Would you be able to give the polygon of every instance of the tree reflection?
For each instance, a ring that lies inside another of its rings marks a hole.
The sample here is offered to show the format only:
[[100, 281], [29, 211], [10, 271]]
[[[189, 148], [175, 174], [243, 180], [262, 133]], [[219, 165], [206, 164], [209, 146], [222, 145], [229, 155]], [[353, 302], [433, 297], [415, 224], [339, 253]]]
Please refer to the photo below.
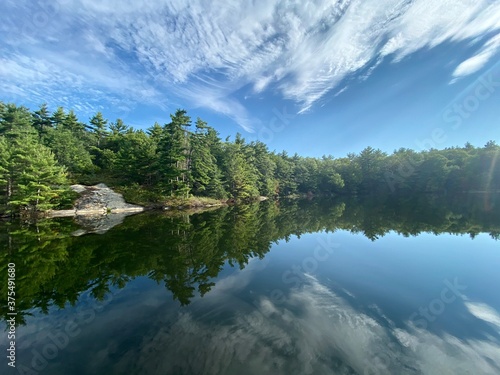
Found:
[[[47, 314], [51, 306], [62, 308], [76, 303], [83, 292], [88, 290], [95, 299], [102, 300], [113, 287], [122, 288], [131, 280], [140, 276], [146, 276], [166, 286], [181, 305], [187, 305], [197, 293], [202, 296], [212, 289], [215, 279], [226, 263], [243, 269], [253, 257], [263, 258], [276, 241], [311, 232], [344, 230], [361, 234], [374, 241], [391, 231], [407, 236], [415, 236], [423, 232], [438, 234], [447, 233], [460, 235], [467, 234], [472, 238], [481, 233], [488, 233], [495, 241], [500, 235], [500, 195], [469, 194], [462, 196], [441, 196], [423, 195], [410, 198], [391, 195], [337, 200], [291, 200], [220, 208], [214, 211], [194, 214], [153, 212], [130, 217], [122, 224], [101, 235], [70, 236], [77, 227], [70, 219], [59, 219], [24, 225], [8, 222], [0, 224], [0, 239], [2, 244], [0, 278], [7, 281], [7, 263], [16, 263], [16, 306], [18, 324], [24, 324], [26, 316], [36, 308]], [[7, 317], [7, 282], [0, 286], [0, 312], [2, 317]]]

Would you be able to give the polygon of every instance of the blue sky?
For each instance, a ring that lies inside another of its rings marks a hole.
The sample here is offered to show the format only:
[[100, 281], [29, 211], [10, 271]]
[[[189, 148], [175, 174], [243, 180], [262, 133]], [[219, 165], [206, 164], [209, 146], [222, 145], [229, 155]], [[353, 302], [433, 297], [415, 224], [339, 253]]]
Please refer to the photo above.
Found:
[[441, 148], [470, 142], [481, 147], [490, 139], [500, 142], [498, 127], [500, 123], [500, 1], [494, 0], [343, 0], [287, 1], [273, 0], [246, 2], [226, 1], [65, 0], [38, 1], [3, 0], [0, 4], [0, 100], [26, 105], [33, 109], [45, 101], [53, 111], [58, 106], [74, 109], [83, 122], [99, 110], [111, 121], [119, 117], [136, 128], [147, 128], [155, 122], [165, 123], [176, 108], [185, 108], [193, 118], [201, 116], [224, 137], [240, 132], [247, 140], [262, 140], [272, 149], [313, 156], [328, 154], [343, 156], [370, 146], [390, 152], [401, 146], [420, 150], [432, 147]]

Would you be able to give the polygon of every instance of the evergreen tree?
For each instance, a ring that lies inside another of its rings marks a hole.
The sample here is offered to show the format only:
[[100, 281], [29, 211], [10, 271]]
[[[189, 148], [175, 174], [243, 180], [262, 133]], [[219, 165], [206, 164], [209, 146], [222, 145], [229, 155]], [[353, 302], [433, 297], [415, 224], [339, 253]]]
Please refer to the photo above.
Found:
[[75, 136], [74, 133], [67, 129], [62, 128], [60, 129], [48, 129], [43, 139], [43, 143], [51, 149], [60, 165], [67, 167], [68, 171], [72, 173], [83, 174], [92, 172], [94, 168], [91, 156], [84, 142]]
[[291, 159], [285, 151], [274, 156], [274, 160], [276, 167], [275, 175], [276, 181], [276, 190], [277, 194], [283, 196], [287, 196], [296, 192], [297, 188], [297, 184], [294, 172], [295, 170], [293, 161]]
[[159, 163], [160, 171], [163, 176], [163, 190], [173, 195], [188, 196], [190, 188], [189, 183], [190, 162], [189, 157], [189, 141], [187, 129], [191, 124], [191, 120], [185, 110], [178, 109], [174, 115], [171, 115], [171, 122], [163, 127], [163, 134], [159, 143]]
[[9, 173], [10, 167], [10, 151], [5, 136], [0, 136], [0, 212], [5, 212], [7, 202], [10, 196], [10, 177]]
[[326, 194], [338, 193], [344, 186], [344, 181], [341, 176], [336, 169], [336, 164], [334, 158], [330, 156], [324, 156], [320, 161], [318, 168], [317, 191], [321, 193]]
[[70, 131], [76, 136], [81, 139], [85, 141], [87, 140], [86, 133], [85, 125], [80, 122], [79, 122], [78, 118], [74, 112], [73, 110], [70, 110], [62, 122], [62, 127]]
[[129, 129], [130, 128], [126, 125], [124, 123], [122, 119], [117, 119], [116, 122], [111, 123], [109, 127], [109, 128], [111, 131], [111, 135], [125, 134]]
[[158, 143], [162, 137], [164, 133], [164, 131], [161, 125], [157, 122], [155, 122], [155, 124], [151, 127], [147, 129], [147, 134], [154, 140]]
[[248, 200], [257, 197], [259, 193], [257, 186], [258, 177], [255, 169], [251, 162], [249, 162], [249, 153], [244, 140], [238, 132], [234, 143], [226, 142], [224, 147], [225, 155], [224, 165], [225, 173], [225, 178], [227, 186], [227, 190], [235, 200]]
[[137, 183], [142, 185], [151, 186], [155, 180], [156, 172], [153, 167], [156, 162], [156, 143], [142, 131], [130, 132], [123, 135], [120, 150], [116, 153], [115, 169], [115, 173], [128, 182]]
[[6, 104], [1, 112], [0, 123], [0, 134], [6, 134], [13, 131], [16, 132], [18, 131], [23, 132], [29, 132], [32, 125], [32, 115], [26, 107], [22, 106], [17, 106], [13, 104]]
[[359, 189], [363, 192], [372, 194], [377, 192], [377, 189], [383, 185], [385, 189], [385, 181], [383, 178], [383, 172], [384, 160], [387, 155], [380, 150], [370, 147], [366, 147], [356, 159], [360, 169], [362, 178]]
[[[107, 130], [107, 121], [103, 116], [101, 112], [97, 112], [90, 120], [89, 132], [86, 133], [87, 137], [87, 141], [90, 145], [89, 150], [92, 156], [94, 164], [103, 171], [109, 170], [113, 169], [116, 158], [117, 147], [114, 147], [114, 150], [108, 149], [104, 141], [108, 137], [109, 133]], [[120, 138], [115, 137], [115, 141]]]
[[[108, 121], [104, 118], [102, 113], [101, 112], [97, 112], [97, 114], [93, 116], [90, 120], [90, 124], [92, 132], [95, 134], [96, 141], [97, 147], [101, 147], [103, 141], [108, 134], [109, 134], [107, 130], [107, 125]], [[122, 123], [121, 122], [120, 127]]]
[[62, 127], [64, 122], [66, 118], [66, 114], [63, 108], [64, 107], [58, 107], [56, 111], [54, 112], [50, 118], [51, 122], [53, 127], [58, 128]]
[[30, 134], [13, 132], [8, 143], [10, 153], [7, 168], [7, 204], [13, 207], [35, 211], [48, 209], [57, 204], [56, 199], [64, 190], [63, 186], [67, 183], [65, 169], [57, 164], [53, 154], [50, 150], [38, 142], [36, 135]]
[[52, 123], [50, 114], [47, 107], [46, 102], [39, 107], [38, 111], [33, 112], [33, 125], [38, 132], [40, 137], [41, 137], [46, 133], [48, 128], [52, 127]]
[[270, 197], [274, 196], [276, 193], [278, 183], [275, 179], [276, 164], [272, 158], [267, 146], [261, 142], [255, 142], [250, 145], [253, 152], [254, 163], [257, 175], [257, 185], [260, 195]]
[[217, 160], [211, 151], [211, 141], [213, 133], [209, 133], [209, 128], [205, 122], [198, 118], [196, 122], [196, 132], [192, 134], [190, 143], [191, 147], [190, 160], [191, 173], [190, 174], [192, 191], [193, 195], [210, 196], [217, 198], [223, 198], [225, 195], [221, 179], [221, 173], [217, 164]]

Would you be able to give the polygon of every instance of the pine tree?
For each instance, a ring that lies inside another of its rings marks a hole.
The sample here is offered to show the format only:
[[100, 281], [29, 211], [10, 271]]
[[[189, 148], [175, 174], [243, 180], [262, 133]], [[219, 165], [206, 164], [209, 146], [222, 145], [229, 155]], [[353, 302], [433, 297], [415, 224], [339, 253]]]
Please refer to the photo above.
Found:
[[6, 104], [4, 108], [0, 114], [0, 134], [4, 134], [8, 133], [12, 131], [19, 131], [26, 132], [31, 130], [32, 126], [32, 115], [26, 107], [20, 106], [19, 107], [13, 104]]
[[63, 108], [64, 107], [58, 107], [56, 111], [54, 112], [50, 118], [51, 122], [53, 127], [58, 128], [62, 127], [64, 122], [66, 118], [66, 114]]
[[10, 180], [9, 176], [10, 164], [10, 156], [9, 147], [6, 140], [5, 136], [0, 136], [0, 212], [6, 211], [6, 206], [8, 198], [10, 194], [9, 190], [10, 188]]
[[249, 158], [251, 156], [248, 148], [245, 144], [245, 141], [238, 132], [234, 143], [226, 142], [225, 147], [225, 157], [224, 166], [227, 189], [234, 199], [239, 200], [246, 200], [257, 197], [259, 193], [257, 186], [257, 181], [258, 177], [254, 166]]
[[224, 198], [225, 194], [221, 179], [222, 174], [217, 164], [217, 160], [211, 151], [211, 142], [213, 133], [210, 133], [207, 123], [198, 118], [196, 122], [196, 132], [191, 135], [191, 149], [190, 160], [191, 172], [190, 176], [191, 180], [190, 184], [193, 195], [209, 196], [217, 198]]
[[48, 129], [48, 130], [43, 139], [43, 143], [51, 149], [60, 165], [67, 167], [68, 171], [73, 173], [82, 174], [92, 172], [94, 168], [91, 156], [83, 141], [77, 137], [76, 137], [74, 133], [64, 128], [60, 129]]
[[52, 123], [50, 114], [47, 107], [47, 103], [43, 103], [40, 107], [38, 111], [33, 112], [33, 125], [38, 132], [40, 137], [41, 137], [46, 133], [48, 128], [52, 127]]
[[97, 114], [93, 116], [90, 120], [91, 129], [95, 135], [97, 147], [101, 147], [102, 143], [104, 139], [109, 133], [107, 130], [107, 125], [108, 121], [104, 118], [102, 113], [101, 112], [97, 112]]
[[65, 168], [58, 165], [52, 152], [46, 147], [39, 143], [36, 136], [32, 134], [18, 133], [13, 133], [8, 144], [10, 152], [7, 168], [8, 169], [7, 176], [8, 183], [7, 190], [7, 204], [13, 207], [20, 209], [36, 211], [49, 209], [57, 203], [54, 200], [65, 190], [62, 186], [67, 183]]
[[85, 125], [81, 123], [76, 115], [73, 110], [70, 110], [63, 120], [62, 125], [64, 128], [72, 132], [78, 137], [83, 140], [85, 139]]
[[117, 119], [116, 122], [110, 124], [109, 128], [111, 131], [111, 135], [125, 134], [129, 129], [130, 128], [126, 125], [124, 123], [122, 119]]
[[151, 186], [155, 179], [156, 171], [153, 167], [156, 161], [156, 143], [141, 130], [139, 131], [129, 132], [122, 136], [121, 146], [116, 158], [115, 165], [115, 174], [127, 180], [127, 182], [132, 182], [144, 185]]
[[253, 152], [254, 161], [256, 172], [258, 177], [257, 186], [260, 194], [264, 196], [274, 196], [277, 188], [277, 183], [274, 176], [275, 175], [276, 165], [274, 161], [271, 157], [271, 155], [265, 144], [261, 142], [255, 142], [250, 145]]
[[163, 129], [161, 125], [157, 122], [155, 122], [155, 124], [151, 127], [147, 129], [147, 134], [154, 140], [158, 143], [162, 137], [163, 135]]
[[171, 115], [171, 122], [163, 127], [163, 133], [159, 145], [159, 164], [163, 178], [163, 190], [172, 194], [188, 197], [190, 188], [189, 183], [190, 162], [189, 157], [189, 142], [188, 133], [186, 128], [191, 125], [191, 120], [185, 110], [178, 109], [174, 115]]

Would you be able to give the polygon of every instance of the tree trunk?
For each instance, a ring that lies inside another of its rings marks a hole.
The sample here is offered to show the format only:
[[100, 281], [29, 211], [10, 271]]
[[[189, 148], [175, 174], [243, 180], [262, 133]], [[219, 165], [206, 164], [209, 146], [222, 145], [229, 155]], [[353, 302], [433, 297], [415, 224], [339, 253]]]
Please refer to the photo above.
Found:
[[9, 177], [7, 181], [7, 203], [9, 202], [12, 195], [12, 181], [10, 177]]
[[35, 212], [37, 208], [39, 203], [40, 189], [40, 187], [37, 191], [37, 196], [35, 206]]

